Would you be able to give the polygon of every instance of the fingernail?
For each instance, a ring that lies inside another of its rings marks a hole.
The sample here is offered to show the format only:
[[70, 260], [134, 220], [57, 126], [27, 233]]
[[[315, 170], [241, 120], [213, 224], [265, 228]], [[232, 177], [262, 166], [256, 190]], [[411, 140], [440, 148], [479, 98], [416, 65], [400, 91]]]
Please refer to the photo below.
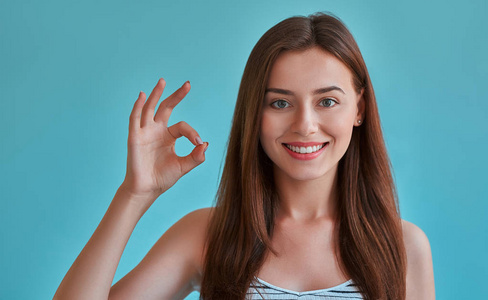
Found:
[[209, 144], [210, 143], [206, 142], [206, 146], [204, 150], [205, 153], [207, 149], [209, 145]]
[[202, 145], [200, 144], [204, 144], [203, 143], [200, 137], [198, 136], [197, 135], [196, 140], [197, 144]]

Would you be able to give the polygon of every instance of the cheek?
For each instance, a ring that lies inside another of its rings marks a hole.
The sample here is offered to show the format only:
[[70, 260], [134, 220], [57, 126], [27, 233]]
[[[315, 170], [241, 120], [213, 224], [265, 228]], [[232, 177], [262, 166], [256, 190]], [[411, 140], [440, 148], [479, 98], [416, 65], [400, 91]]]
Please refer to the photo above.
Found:
[[284, 129], [284, 124], [286, 124], [286, 122], [284, 122], [278, 118], [274, 116], [269, 114], [263, 113], [263, 116], [261, 121], [261, 125], [260, 134], [261, 140], [269, 143], [271, 139], [275, 139], [281, 135]]
[[261, 119], [260, 137], [260, 141], [262, 146], [266, 153], [267, 151], [268, 146], [268, 142], [270, 139], [270, 132], [274, 131], [273, 130], [273, 129], [269, 127], [271, 126], [269, 118], [267, 118], [263, 113], [262, 121]]
[[335, 139], [341, 141], [345, 140], [349, 140], [352, 134], [353, 127], [354, 123], [354, 116], [351, 116], [351, 114], [336, 114], [338, 115], [331, 116], [326, 120], [328, 121], [324, 123], [325, 131]]
[[276, 114], [268, 114], [267, 115], [265, 111], [261, 120], [260, 137], [260, 142], [263, 149], [266, 154], [272, 159], [275, 155], [277, 147], [280, 147], [278, 140], [286, 131], [286, 123], [282, 119], [277, 117]]

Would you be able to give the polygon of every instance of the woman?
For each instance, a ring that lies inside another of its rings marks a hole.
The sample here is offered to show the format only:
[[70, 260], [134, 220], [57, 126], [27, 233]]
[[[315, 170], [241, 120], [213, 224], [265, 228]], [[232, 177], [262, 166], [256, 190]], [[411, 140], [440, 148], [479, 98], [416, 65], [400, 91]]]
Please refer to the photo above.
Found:
[[[99, 226], [63, 280], [55, 295], [55, 299], [181, 299], [194, 290], [200, 290], [202, 299], [414, 299], [434, 299], [433, 267], [428, 239], [418, 227], [400, 219], [393, 180], [381, 130], [373, 89], [363, 58], [350, 32], [337, 18], [326, 14], [317, 14], [309, 17], [295, 17], [284, 20], [266, 32], [253, 49], [244, 72], [237, 100], [224, 168], [215, 207], [197, 210], [182, 218], [164, 234], [138, 266], [112, 287], [112, 282], [121, 254], [137, 222], [154, 201], [182, 176], [204, 161], [208, 143], [203, 143], [197, 132], [183, 121], [169, 127], [167, 123], [172, 110], [190, 90], [189, 81], [161, 103], [155, 112], [166, 82], [161, 79], [148, 98], [141, 92], [130, 116], [127, 174]], [[174, 151], [175, 140], [183, 135], [196, 146], [187, 157], [177, 157]]]

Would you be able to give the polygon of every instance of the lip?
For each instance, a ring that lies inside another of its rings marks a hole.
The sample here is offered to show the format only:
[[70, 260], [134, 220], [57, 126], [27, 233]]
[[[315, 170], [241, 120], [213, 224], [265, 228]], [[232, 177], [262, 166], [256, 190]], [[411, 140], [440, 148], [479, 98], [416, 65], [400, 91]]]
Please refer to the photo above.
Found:
[[320, 155], [325, 151], [329, 144], [329, 142], [326, 142], [325, 145], [319, 150], [315, 152], [311, 153], [298, 153], [294, 152], [288, 148], [287, 149], [286, 145], [290, 145], [294, 146], [301, 147], [315, 146], [324, 144], [325, 143], [308, 142], [310, 143], [293, 142], [295, 143], [283, 143], [282, 145], [285, 150], [294, 158], [300, 160], [310, 160], [314, 159]]
[[322, 145], [328, 142], [291, 142], [289, 143], [282, 143], [284, 144], [301, 147], [316, 146]]

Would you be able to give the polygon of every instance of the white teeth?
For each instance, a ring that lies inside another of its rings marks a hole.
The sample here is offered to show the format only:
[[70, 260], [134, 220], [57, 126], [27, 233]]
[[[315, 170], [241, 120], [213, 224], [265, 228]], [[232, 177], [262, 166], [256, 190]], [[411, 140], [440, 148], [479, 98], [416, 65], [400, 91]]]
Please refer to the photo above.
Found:
[[323, 148], [324, 145], [323, 144], [314, 146], [303, 147], [299, 147], [285, 144], [287, 148], [293, 151], [294, 152], [303, 154], [307, 153], [307, 154], [315, 152]]

